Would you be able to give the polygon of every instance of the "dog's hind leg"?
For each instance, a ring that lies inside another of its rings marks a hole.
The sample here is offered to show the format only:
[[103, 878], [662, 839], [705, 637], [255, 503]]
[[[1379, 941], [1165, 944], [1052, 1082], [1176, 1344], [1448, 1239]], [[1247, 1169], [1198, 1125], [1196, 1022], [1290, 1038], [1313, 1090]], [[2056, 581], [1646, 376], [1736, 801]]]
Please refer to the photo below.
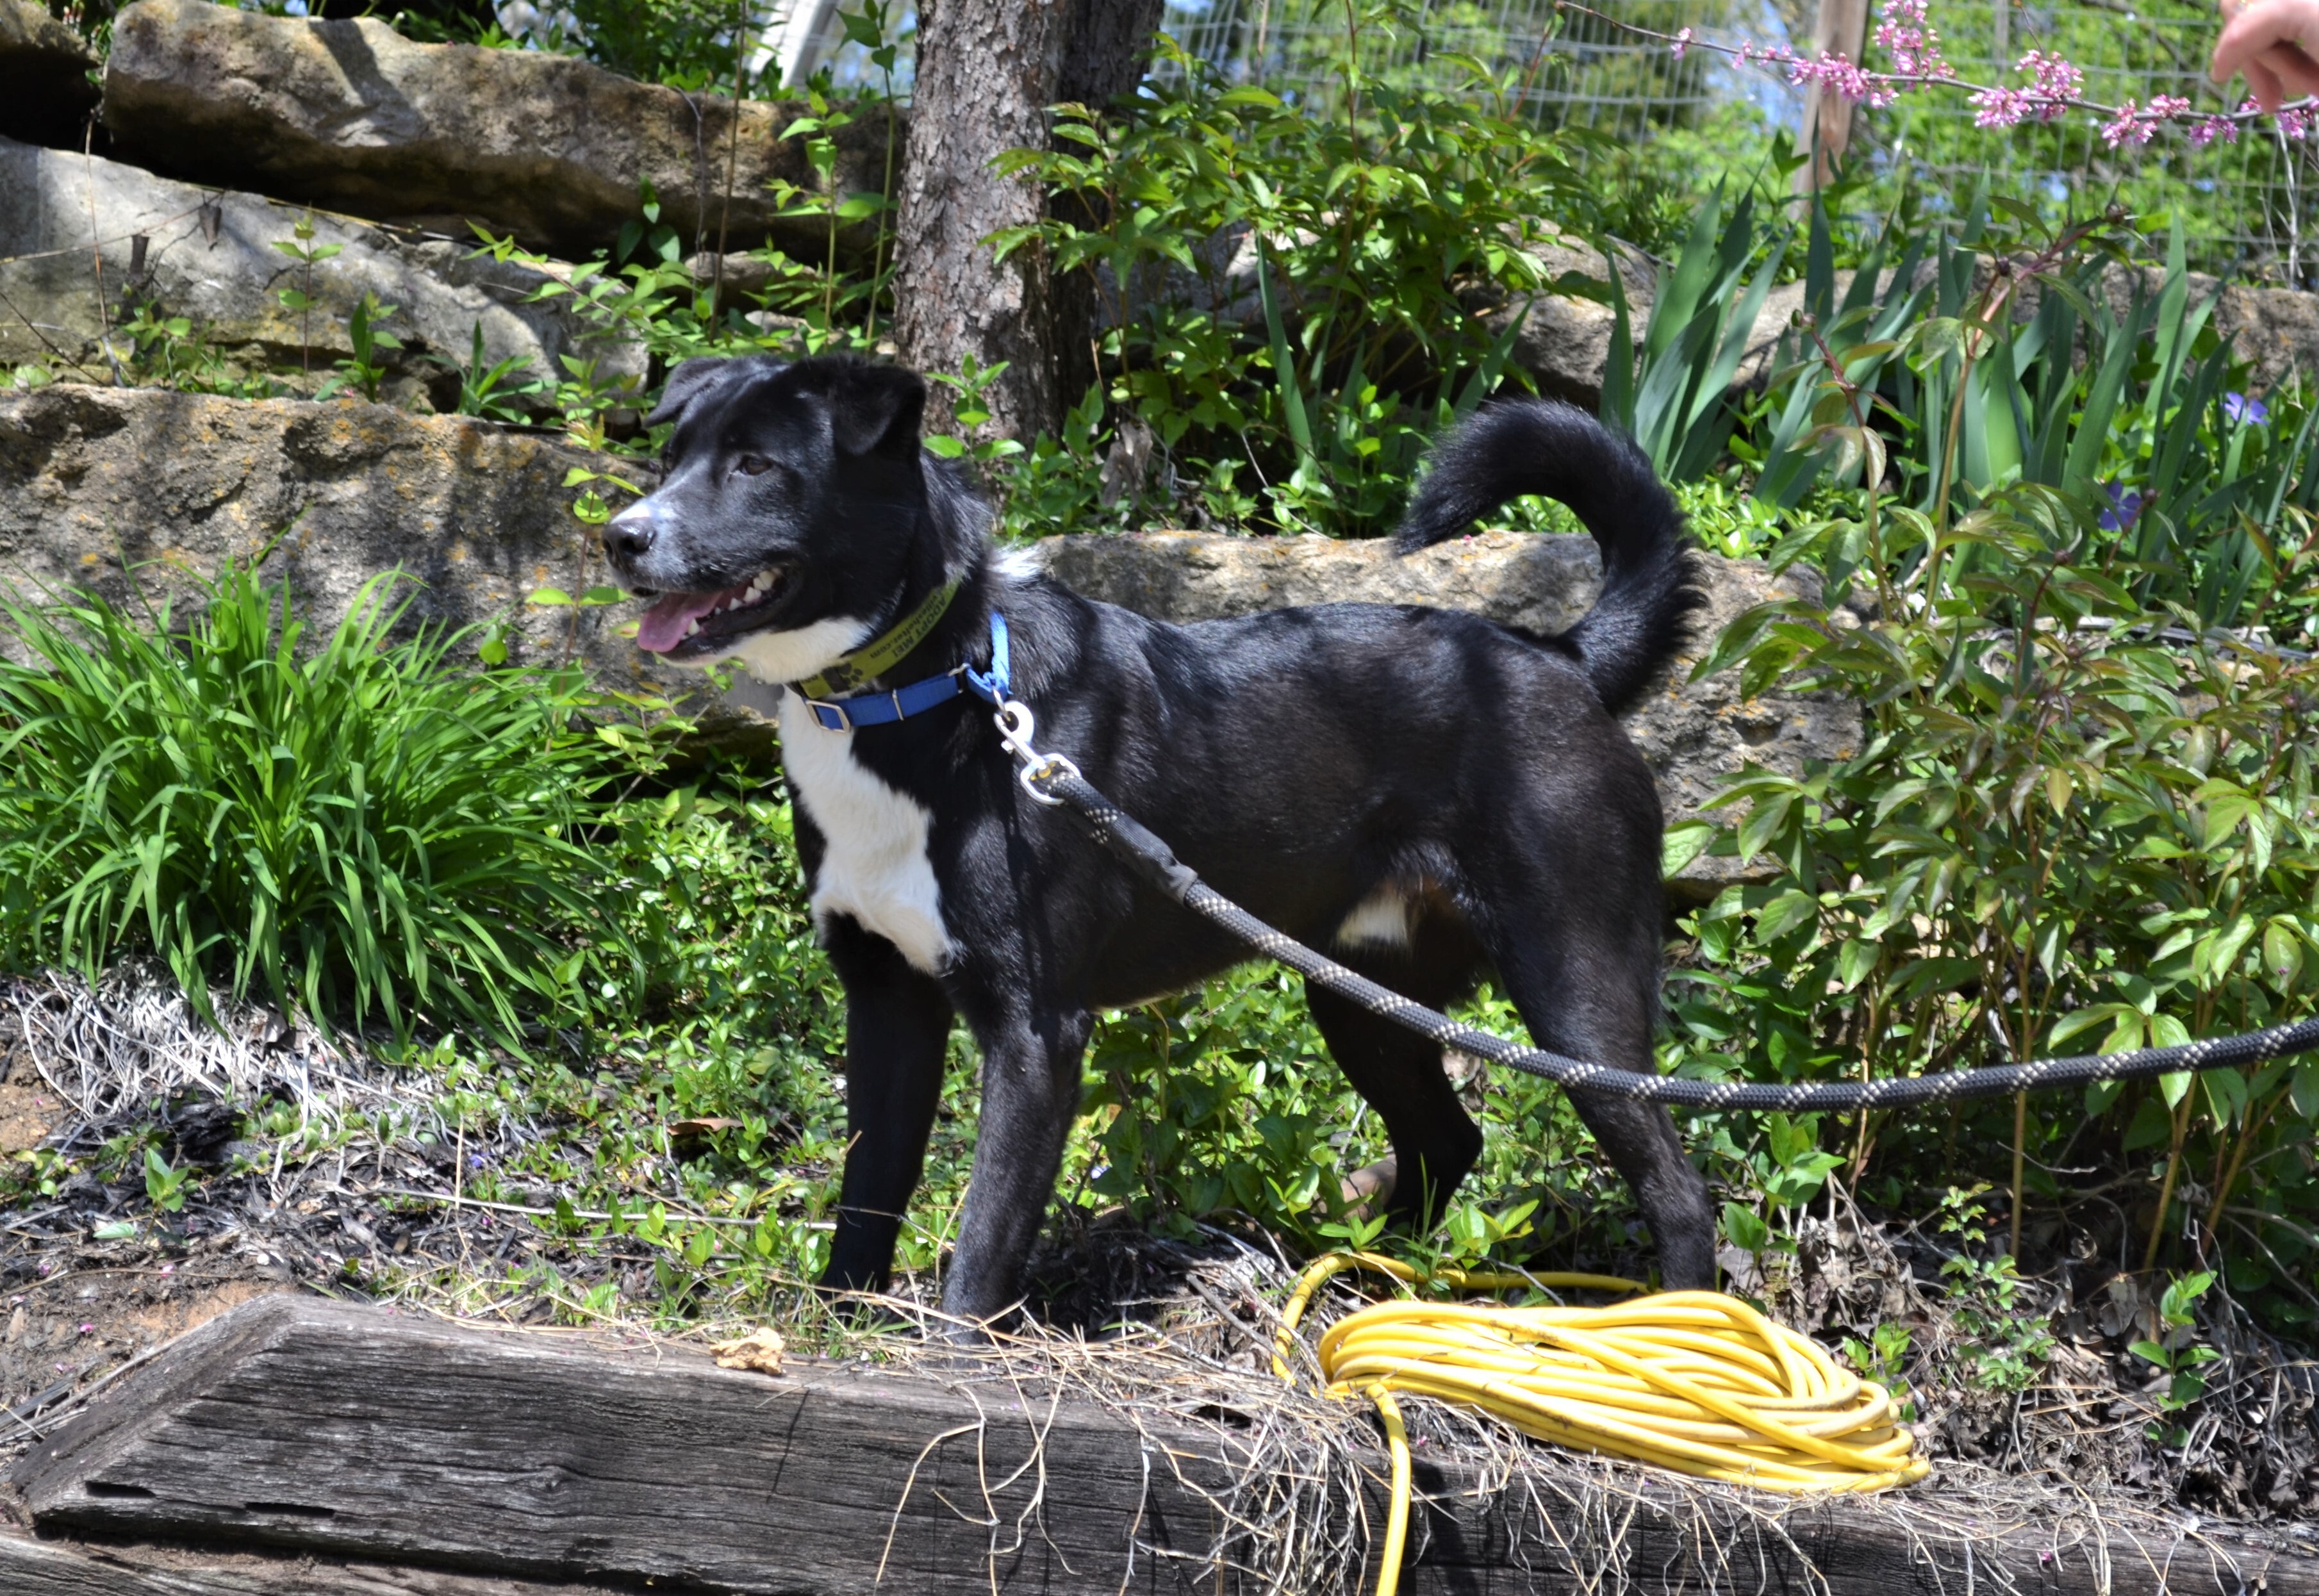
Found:
[[910, 966], [892, 943], [840, 915], [827, 928], [828, 948], [847, 994], [847, 1104], [848, 1146], [830, 1258], [820, 1283], [826, 1290], [877, 1291], [886, 1286], [903, 1214], [921, 1176], [925, 1150], [939, 1100], [952, 1008], [939, 982]]
[[[1308, 982], [1305, 989], [1310, 1012], [1344, 1076], [1386, 1124], [1395, 1165], [1387, 1213], [1421, 1233], [1437, 1222], [1450, 1197], [1482, 1150], [1483, 1134], [1466, 1112], [1446, 1074], [1439, 1045]], [[1414, 951], [1340, 952], [1348, 967], [1430, 1007], [1444, 1006], [1469, 985], [1471, 948], [1453, 948], [1448, 938], [1421, 934]]]
[[[1601, 923], [1600, 918], [1568, 912], [1527, 915], [1520, 938], [1497, 951], [1499, 980], [1539, 1047], [1623, 1069], [1652, 1072], [1658, 965], [1657, 926]], [[1712, 1289], [1715, 1284], [1714, 1222], [1704, 1179], [1690, 1161], [1668, 1111], [1659, 1105], [1573, 1091], [1573, 1105], [1633, 1193], [1658, 1250], [1662, 1286], [1666, 1289]]]

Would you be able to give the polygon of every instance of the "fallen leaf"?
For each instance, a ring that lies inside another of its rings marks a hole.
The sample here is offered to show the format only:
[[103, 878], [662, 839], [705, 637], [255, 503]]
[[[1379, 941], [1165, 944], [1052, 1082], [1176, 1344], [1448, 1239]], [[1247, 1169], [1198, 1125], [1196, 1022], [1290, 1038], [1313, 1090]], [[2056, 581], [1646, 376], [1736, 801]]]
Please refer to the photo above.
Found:
[[781, 1373], [784, 1342], [775, 1331], [768, 1328], [761, 1328], [744, 1338], [714, 1344], [711, 1348], [716, 1363], [721, 1367], [753, 1371], [777, 1375]]

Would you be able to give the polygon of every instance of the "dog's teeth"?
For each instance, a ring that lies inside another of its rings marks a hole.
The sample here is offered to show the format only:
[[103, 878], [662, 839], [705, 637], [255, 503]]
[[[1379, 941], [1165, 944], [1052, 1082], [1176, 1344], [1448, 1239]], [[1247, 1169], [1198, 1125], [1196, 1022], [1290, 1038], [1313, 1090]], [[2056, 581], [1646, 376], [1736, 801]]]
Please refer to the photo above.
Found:
[[688, 621], [683, 636], [688, 638], [697, 634], [700, 629], [700, 625], [698, 618]]

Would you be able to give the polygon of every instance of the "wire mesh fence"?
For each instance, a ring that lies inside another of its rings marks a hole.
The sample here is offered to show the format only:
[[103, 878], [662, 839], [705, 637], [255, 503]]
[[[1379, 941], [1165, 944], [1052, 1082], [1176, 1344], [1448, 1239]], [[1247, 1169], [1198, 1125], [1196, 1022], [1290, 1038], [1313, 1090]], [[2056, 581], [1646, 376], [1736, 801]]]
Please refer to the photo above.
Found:
[[[1905, 170], [1926, 186], [1962, 197], [1977, 183], [2080, 217], [2115, 202], [2143, 214], [2164, 212], [2184, 224], [2197, 257], [2211, 266], [2308, 287], [2318, 264], [2309, 248], [2314, 151], [2308, 141], [2288, 141], [2272, 123], [2258, 124], [2239, 140], [2198, 148], [2179, 132], [2163, 133], [2146, 145], [2110, 147], [2089, 114], [2001, 133], [1978, 129], [1962, 95], [1912, 95], [1866, 120], [1867, 154], [1896, 175]], [[1963, 77], [1984, 82], [2018, 82], [2011, 68], [2029, 50], [2062, 54], [2086, 69], [2085, 97], [2110, 105], [2175, 95], [2201, 109], [2229, 110], [2244, 92], [2239, 85], [2219, 90], [2206, 79], [2206, 66], [2218, 24], [2211, 6], [2160, 0], [2083, 0], [2026, 5], [2008, 0], [1939, 0], [1936, 7], [1949, 57]]]
[[[1628, 146], [1681, 130], [1713, 127], [1715, 140], [1683, 145], [1687, 158], [1733, 167], [1761, 158], [1773, 131], [1800, 125], [1802, 96], [1774, 71], [1734, 66], [1709, 50], [1673, 51], [1616, 23], [1735, 45], [1743, 40], [1809, 50], [1815, 0], [1594, 0], [1603, 17], [1559, 11], [1553, 0], [1420, 0], [1402, 24], [1362, 43], [1364, 69], [1450, 90], [1467, 81], [1462, 55], [1515, 82], [1521, 104], [1548, 126], [1590, 128]], [[1963, 94], [1936, 92], [1905, 95], [1891, 108], [1855, 114], [1854, 151], [1873, 179], [1862, 204], [1890, 205], [1910, 185], [1926, 212], [1962, 214], [1975, 186], [2035, 202], [2054, 218], [2086, 216], [2116, 203], [2143, 215], [2163, 212], [2187, 227], [2194, 258], [2207, 268], [2310, 287], [2319, 276], [2313, 193], [2319, 168], [2313, 142], [2290, 142], [2265, 123], [2235, 142], [2198, 149], [2171, 131], [2143, 146], [2107, 146], [2090, 115], [2005, 131], [1981, 129]], [[1935, 0], [1931, 14], [1961, 77], [1986, 83], [2017, 81], [2014, 64], [2031, 49], [2062, 54], [2086, 69], [2086, 97], [2110, 104], [2177, 95], [2202, 108], [2228, 109], [2236, 97], [2206, 83], [2204, 68], [2217, 22], [2205, 0]], [[1344, 57], [1353, 12], [1341, 0], [1174, 0], [1164, 24], [1187, 51], [1234, 82], [1263, 82], [1326, 97]]]
[[[1465, 68], [1453, 59], [1470, 56], [1496, 75], [1514, 74], [1521, 104], [1550, 126], [1582, 125], [1629, 140], [1694, 120], [1731, 91], [1717, 83], [1712, 58], [1695, 54], [1679, 60], [1664, 46], [1591, 16], [1561, 14], [1553, 0], [1421, 5], [1363, 53], [1365, 69], [1449, 88], [1466, 81]], [[1283, 83], [1323, 90], [1333, 61], [1341, 60], [1349, 32], [1348, 8], [1339, 0], [1199, 0], [1169, 5], [1165, 25], [1187, 54], [1211, 64], [1229, 81]], [[1665, 32], [1721, 27], [1734, 19], [1735, 0], [1613, 0], [1619, 20]]]

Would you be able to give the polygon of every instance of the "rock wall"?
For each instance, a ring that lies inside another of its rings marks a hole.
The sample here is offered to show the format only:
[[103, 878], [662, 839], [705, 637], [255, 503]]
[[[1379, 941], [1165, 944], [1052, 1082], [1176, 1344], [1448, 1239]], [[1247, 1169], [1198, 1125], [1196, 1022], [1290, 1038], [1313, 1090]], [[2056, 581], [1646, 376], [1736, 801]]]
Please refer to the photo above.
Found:
[[249, 558], [277, 541], [266, 572], [285, 573], [317, 621], [334, 622], [373, 575], [399, 569], [419, 579], [409, 591], [416, 617], [458, 626], [510, 618], [510, 650], [519, 663], [582, 659], [604, 685], [623, 689], [698, 692], [700, 675], [659, 669], [611, 629], [626, 609], [528, 607], [528, 595], [547, 585], [575, 594], [606, 580], [596, 537], [571, 513], [577, 491], [562, 485], [570, 468], [616, 464], [545, 435], [456, 418], [419, 418], [383, 405], [290, 401], [248, 401], [162, 391], [58, 383], [21, 394], [0, 393], [0, 574], [22, 590], [89, 586], [121, 602], [131, 599], [131, 580], [149, 596], [180, 594], [232, 558]]
[[[119, 156], [174, 176], [243, 188], [465, 238], [471, 220], [549, 252], [581, 257], [611, 244], [626, 221], [640, 215], [640, 184], [649, 183], [688, 251], [774, 244], [816, 257], [827, 245], [826, 223], [780, 215], [790, 207], [772, 185], [816, 185], [801, 141], [780, 137], [802, 105], [743, 101], [636, 82], [560, 54], [413, 43], [377, 20], [312, 22], [186, 0], [139, 0], [119, 13], [104, 75], [103, 115]], [[883, 190], [889, 131], [882, 116], [865, 119], [840, 131], [839, 193]]]
[[[170, 181], [120, 162], [0, 140], [0, 239], [9, 241], [0, 272], [0, 364], [59, 356], [88, 381], [109, 381], [112, 365], [102, 340], [111, 332], [116, 359], [130, 353], [117, 331], [137, 304], [187, 318], [215, 353], [245, 370], [310, 367], [316, 382], [350, 351], [348, 317], [366, 292], [396, 311], [381, 324], [402, 343], [382, 356], [396, 401], [454, 410], [479, 328], [488, 365], [513, 357], [523, 375], [557, 380], [565, 355], [596, 362], [601, 379], [645, 377], [641, 351], [591, 336], [572, 312], [570, 298], [528, 302], [549, 276], [528, 266], [477, 256], [474, 247], [321, 213], [253, 195]], [[306, 247], [329, 254], [308, 272], [277, 248], [310, 216], [314, 235]], [[284, 307], [282, 290], [310, 291], [315, 304], [302, 316]]]
[[40, 0], [0, 0], [0, 136], [78, 146], [90, 113], [97, 104], [97, 93], [86, 76], [97, 63], [76, 32], [52, 17]]
[[[745, 681], [727, 699], [708, 700], [698, 672], [657, 665], [614, 630], [634, 607], [543, 609], [524, 602], [541, 586], [576, 594], [608, 579], [595, 536], [572, 514], [571, 468], [618, 469], [619, 463], [528, 430], [350, 402], [262, 401], [61, 383], [0, 399], [0, 569], [14, 584], [53, 591], [83, 584], [126, 600], [132, 579], [149, 594], [185, 592], [192, 578], [279, 542], [267, 570], [285, 573], [318, 622], [332, 622], [375, 573], [411, 573], [415, 615], [455, 625], [508, 618], [518, 661], [582, 660], [603, 686], [684, 698], [713, 741], [761, 754], [772, 745], [771, 690]], [[1600, 561], [1589, 538], [1489, 533], [1395, 559], [1384, 544], [1169, 534], [1057, 537], [1030, 551], [1054, 576], [1083, 593], [1163, 618], [1187, 621], [1289, 605], [1357, 600], [1457, 607], [1531, 629], [1561, 630], [1586, 611], [1600, 585]], [[1659, 778], [1671, 820], [1693, 816], [1718, 783], [1749, 761], [1788, 771], [1852, 752], [1861, 735], [1857, 706], [1828, 697], [1741, 699], [1729, 674], [1687, 682], [1692, 654], [1657, 684], [1627, 723]], [[1807, 577], [1708, 558], [1711, 611], [1699, 630], [1701, 642], [1753, 603], [1808, 591]], [[1734, 878], [1729, 861], [1701, 859], [1684, 875], [1694, 893]]]

